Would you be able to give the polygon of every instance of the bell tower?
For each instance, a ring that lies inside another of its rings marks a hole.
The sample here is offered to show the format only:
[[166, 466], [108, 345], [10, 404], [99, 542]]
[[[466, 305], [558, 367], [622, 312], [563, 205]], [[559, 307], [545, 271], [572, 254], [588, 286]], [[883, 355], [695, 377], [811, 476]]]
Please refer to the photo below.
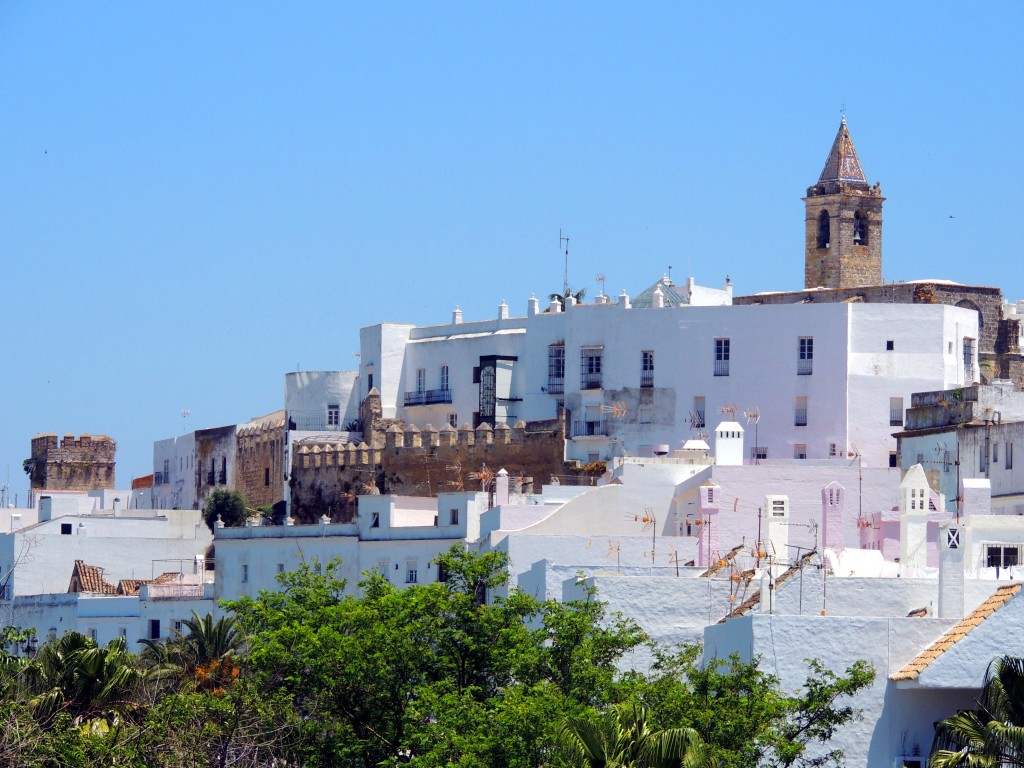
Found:
[[863, 171], [847, 127], [844, 116], [817, 184], [808, 188], [805, 203], [805, 288], [845, 288], [881, 285], [882, 206], [884, 201], [879, 184], [869, 185]]

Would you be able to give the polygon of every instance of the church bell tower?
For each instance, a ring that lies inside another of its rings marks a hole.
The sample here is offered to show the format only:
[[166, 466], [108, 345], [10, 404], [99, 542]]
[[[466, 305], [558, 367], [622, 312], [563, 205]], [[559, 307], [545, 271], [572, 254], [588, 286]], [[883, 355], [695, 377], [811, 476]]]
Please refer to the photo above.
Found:
[[844, 116], [818, 182], [809, 188], [805, 199], [805, 289], [820, 287], [834, 289], [881, 285], [882, 206], [884, 201], [879, 184], [869, 185], [863, 171], [847, 127]]

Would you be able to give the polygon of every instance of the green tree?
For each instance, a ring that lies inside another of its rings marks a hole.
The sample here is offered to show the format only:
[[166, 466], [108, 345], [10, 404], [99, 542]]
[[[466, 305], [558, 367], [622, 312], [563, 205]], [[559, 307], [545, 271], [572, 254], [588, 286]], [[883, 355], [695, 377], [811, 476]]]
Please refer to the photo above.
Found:
[[757, 659], [745, 663], [735, 656], [702, 664], [700, 646], [690, 646], [675, 654], [658, 651], [651, 676], [636, 676], [623, 684], [630, 694], [647, 706], [657, 727], [682, 726], [695, 728], [719, 765], [746, 768], [750, 766], [817, 766], [841, 762], [841, 751], [827, 748], [836, 728], [861, 716], [850, 704], [848, 699], [874, 680], [874, 668], [864, 661], [857, 662], [838, 676], [815, 660], [808, 660], [808, 676], [800, 691], [789, 695], [780, 689], [778, 679], [760, 669]]
[[585, 287], [574, 292], [570, 287], [561, 293], [553, 293], [549, 295], [549, 301], [557, 301], [564, 311], [565, 302], [570, 296], [574, 299], [576, 303], [581, 303], [585, 297], [586, 293]]
[[245, 497], [240, 491], [223, 489], [216, 489], [210, 495], [204, 504], [203, 517], [210, 530], [214, 530], [215, 523], [218, 518], [228, 527], [237, 527], [244, 526], [248, 518], [248, 505]]
[[[594, 622], [603, 612], [596, 600], [565, 604], [545, 603], [518, 592], [496, 598], [508, 579], [506, 558], [500, 554], [474, 554], [456, 546], [437, 561], [447, 580], [398, 590], [378, 573], [368, 573], [360, 584], [361, 598], [346, 594], [346, 584], [335, 577], [335, 564], [318, 573], [308, 567], [280, 577], [282, 590], [229, 604], [247, 635], [250, 662], [260, 690], [287, 694], [304, 726], [305, 764], [377, 766], [390, 764], [529, 767], [547, 765], [558, 751], [556, 723], [566, 714], [584, 710], [587, 704], [607, 705], [616, 660], [644, 637], [634, 626], [612, 620], [606, 627]], [[586, 666], [602, 667], [584, 674]]]
[[929, 766], [933, 768], [1000, 768], [1024, 765], [1024, 658], [1004, 656], [992, 661], [988, 667], [976, 710], [961, 711], [939, 723], [936, 729]]
[[623, 703], [611, 708], [601, 716], [587, 715], [566, 718], [561, 731], [572, 752], [574, 765], [580, 768], [708, 768], [715, 763], [695, 729], [685, 727], [656, 730], [649, 727], [646, 709], [635, 703]]

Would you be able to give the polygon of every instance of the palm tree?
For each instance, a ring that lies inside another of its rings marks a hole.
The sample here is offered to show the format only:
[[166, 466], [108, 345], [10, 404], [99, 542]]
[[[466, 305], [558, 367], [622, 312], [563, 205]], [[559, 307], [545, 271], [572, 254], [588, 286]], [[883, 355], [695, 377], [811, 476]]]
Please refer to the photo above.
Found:
[[942, 721], [937, 727], [929, 764], [930, 768], [997, 768], [1024, 767], [1024, 658], [1004, 656], [993, 660], [987, 670], [979, 701], [979, 708], [975, 710], [964, 710]]
[[182, 623], [188, 632], [174, 630], [174, 635], [165, 642], [146, 640], [141, 641], [146, 646], [143, 655], [149, 666], [148, 679], [159, 682], [175, 679], [193, 678], [200, 689], [219, 689], [231, 684], [238, 675], [238, 670], [234, 663], [234, 657], [245, 641], [233, 617], [222, 617], [215, 621], [210, 613], [201, 618], [194, 610], [192, 617]]
[[599, 717], [569, 717], [563, 724], [561, 731], [563, 738], [574, 755], [574, 765], [580, 768], [707, 768], [715, 764], [697, 731], [690, 728], [677, 728], [655, 731], [648, 726], [646, 709], [634, 703], [619, 704]]
[[134, 707], [137, 688], [141, 675], [135, 664], [135, 658], [128, 652], [123, 638], [118, 638], [101, 647], [93, 640], [78, 632], [67, 632], [61, 638], [45, 644], [26, 668], [26, 678], [31, 697], [29, 703], [34, 715], [42, 723], [46, 723], [61, 710], [66, 711], [77, 724], [101, 718], [112, 721]]
[[549, 295], [549, 300], [558, 302], [564, 311], [565, 302], [567, 298], [572, 297], [576, 303], [582, 303], [583, 300], [586, 294], [586, 289], [584, 288], [574, 292], [571, 288], [567, 288], [563, 293], [553, 293]]

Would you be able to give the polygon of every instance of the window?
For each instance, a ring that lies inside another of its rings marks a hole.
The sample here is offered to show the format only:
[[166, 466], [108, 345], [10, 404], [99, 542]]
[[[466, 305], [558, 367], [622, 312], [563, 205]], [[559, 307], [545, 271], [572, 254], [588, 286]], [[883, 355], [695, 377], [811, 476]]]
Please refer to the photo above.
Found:
[[418, 583], [418, 563], [414, 561], [407, 562], [406, 577], [406, 584], [414, 584]]
[[377, 569], [380, 575], [382, 575], [386, 580], [388, 577], [390, 564], [388, 560], [380, 560], [377, 565]]
[[999, 459], [999, 443], [992, 443], [992, 463], [994, 464], [998, 463]]
[[798, 375], [811, 375], [813, 371], [813, 337], [800, 337], [798, 348]]
[[72, 535], [72, 524], [68, 523], [62, 523], [60, 527], [61, 535]]
[[715, 339], [715, 357], [714, 376], [729, 376], [730, 351], [730, 339], [726, 338]]
[[379, 528], [380, 524], [379, 513], [375, 512], [372, 515], [371, 523], [370, 528]]
[[97, 632], [96, 628], [88, 628], [87, 631], [88, 637], [95, 642], [97, 639]]
[[416, 370], [416, 391], [419, 395], [426, 391], [426, 371], [423, 367]]
[[370, 371], [367, 378], [367, 393], [374, 388], [374, 374]]
[[547, 392], [555, 394], [564, 393], [565, 358], [565, 349], [564, 344], [556, 344], [550, 345], [548, 349], [548, 379]]
[[160, 619], [151, 619], [149, 622], [149, 639], [156, 640], [160, 638], [161, 634]]
[[892, 450], [889, 455], [889, 468], [896, 468], [899, 466], [898, 459], [898, 453]]
[[794, 449], [794, 459], [807, 459], [807, 448], [806, 444], [795, 444]]
[[451, 525], [459, 525], [459, 508], [450, 508], [449, 523]]
[[443, 365], [440, 369], [440, 389], [443, 391], [447, 391], [449, 388], [449, 369], [447, 365]]
[[904, 422], [904, 401], [903, 397], [890, 397], [890, 426], [903, 426]]
[[1005, 455], [1005, 459], [1004, 463], [1005, 469], [1013, 469], [1013, 443], [1006, 443]]
[[869, 245], [867, 219], [866, 214], [858, 210], [854, 215], [853, 245]]
[[580, 386], [581, 390], [598, 389], [602, 388], [602, 360], [603, 348], [599, 347], [583, 347], [581, 350], [581, 382]]
[[829, 443], [829, 457], [836, 457], [838, 452], [837, 451], [837, 444], [833, 442], [834, 443]]
[[458, 427], [458, 417], [457, 413], [448, 413], [448, 424], [453, 427]]
[[706, 405], [706, 400], [704, 396], [695, 396], [693, 400], [693, 412], [691, 415], [691, 424], [694, 429], [704, 429], [706, 425], [705, 413]]
[[264, 468], [264, 486], [270, 486], [270, 468]]
[[242, 583], [248, 583], [249, 579], [249, 568], [248, 564], [242, 564]]
[[337, 404], [329, 404], [327, 407], [327, 427], [330, 428], [340, 426], [340, 406]]
[[830, 218], [828, 212], [824, 210], [820, 214], [818, 220], [817, 233], [816, 240], [817, 248], [830, 248]]
[[285, 564], [283, 563], [277, 563], [276, 568], [276, 572], [279, 574], [284, 573], [285, 569]]
[[768, 451], [766, 446], [755, 446], [751, 448], [751, 458], [756, 461], [765, 460], [768, 458]]
[[640, 424], [651, 424], [653, 420], [653, 407], [649, 405], [640, 405], [638, 411], [638, 420]]
[[807, 426], [808, 410], [808, 398], [804, 396], [796, 397], [795, 403], [794, 418], [794, 426]]
[[894, 340], [887, 340], [886, 343], [886, 351], [894, 351]]
[[653, 350], [643, 350], [641, 354], [641, 388], [652, 388], [654, 380], [654, 354]]
[[180, 633], [183, 629], [183, 623], [181, 620], [178, 620], [174, 621], [174, 630]]
[[964, 337], [963, 342], [963, 351], [964, 373], [965, 382], [973, 382], [975, 377], [974, 362], [974, 339]]
[[986, 557], [987, 567], [1000, 567], [1005, 568], [1018, 565], [1019, 561], [1019, 546], [990, 545], [986, 547]]

